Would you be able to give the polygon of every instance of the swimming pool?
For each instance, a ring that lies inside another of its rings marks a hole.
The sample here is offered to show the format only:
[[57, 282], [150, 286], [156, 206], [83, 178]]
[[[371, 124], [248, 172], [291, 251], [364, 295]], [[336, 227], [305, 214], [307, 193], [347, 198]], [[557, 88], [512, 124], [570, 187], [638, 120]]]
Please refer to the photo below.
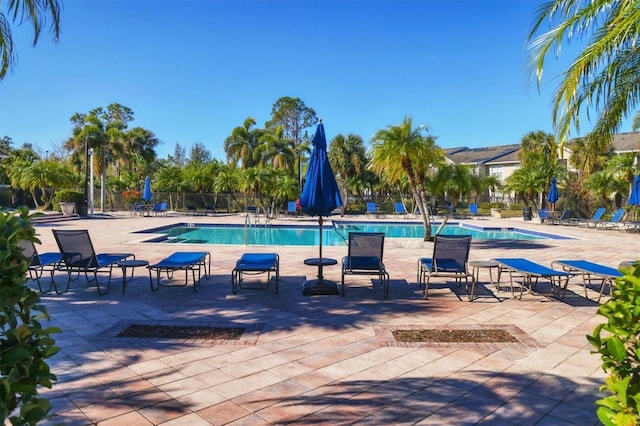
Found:
[[[172, 244], [268, 245], [273, 246], [283, 245], [292, 246], [314, 246], [319, 244], [318, 225], [272, 225], [256, 224], [246, 228], [242, 225], [220, 224], [191, 224], [179, 223], [172, 225], [140, 231], [138, 233], [158, 234], [144, 242]], [[423, 238], [424, 226], [418, 223], [394, 222], [381, 223], [377, 222], [333, 221], [324, 223], [322, 239], [324, 246], [344, 246], [349, 232], [384, 232], [387, 238]], [[441, 230], [442, 235], [472, 235], [473, 240], [530, 240], [553, 239], [568, 239], [568, 237], [516, 228], [483, 227], [462, 223], [449, 223]], [[435, 223], [431, 231], [435, 233], [440, 224]]]

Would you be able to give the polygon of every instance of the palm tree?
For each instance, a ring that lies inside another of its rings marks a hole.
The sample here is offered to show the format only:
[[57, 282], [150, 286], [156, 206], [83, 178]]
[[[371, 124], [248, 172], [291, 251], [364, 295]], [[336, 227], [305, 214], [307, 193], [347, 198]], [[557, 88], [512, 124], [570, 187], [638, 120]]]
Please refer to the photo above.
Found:
[[366, 151], [362, 137], [355, 134], [338, 134], [331, 140], [328, 152], [328, 157], [341, 188], [341, 193], [343, 204], [340, 208], [341, 210], [341, 216], [344, 216], [347, 206], [348, 195], [346, 189], [347, 182], [353, 177], [362, 174], [367, 163]]
[[443, 169], [439, 169], [439, 173], [445, 176], [446, 178], [443, 185], [444, 192], [451, 197], [451, 201], [452, 209], [455, 209], [457, 203], [461, 196], [470, 192], [471, 191], [472, 175], [470, 166], [462, 164], [452, 164]]
[[255, 165], [253, 152], [258, 144], [258, 141], [263, 132], [262, 130], [250, 129], [257, 123], [253, 117], [247, 117], [242, 126], [235, 127], [230, 136], [225, 139], [224, 144], [224, 149], [226, 153], [228, 162], [234, 167], [239, 161], [241, 169], [246, 169]]
[[[572, 123], [579, 132], [582, 106], [586, 104], [587, 111], [594, 110], [597, 115], [597, 121], [592, 133], [601, 136], [609, 136], [618, 131], [622, 120], [640, 100], [640, 80], [638, 76], [638, 40], [640, 28], [637, 23], [640, 10], [640, 2], [633, 0], [595, 0], [591, 1], [553, 0], [541, 5], [528, 38], [532, 54], [533, 72], [540, 86], [544, 63], [548, 55], [556, 56], [561, 50], [561, 45], [575, 40], [581, 42], [590, 37], [585, 47], [564, 73], [561, 82], [554, 95], [552, 110], [553, 122], [562, 141], [566, 140]], [[546, 31], [542, 26], [548, 23], [555, 26]]]
[[55, 42], [59, 39], [60, 25], [60, 12], [61, 8], [58, 0], [16, 0], [14, 1], [5, 2], [6, 7], [6, 11], [0, 9], [0, 55], [1, 59], [0, 68], [0, 81], [4, 78], [9, 69], [13, 64], [15, 60], [15, 55], [11, 29], [9, 24], [18, 21], [18, 24], [30, 21], [32, 26], [34, 35], [33, 40], [33, 46], [37, 45], [42, 29], [42, 25], [51, 19], [51, 23], [50, 28]]
[[389, 126], [384, 130], [379, 130], [374, 136], [372, 142], [372, 156], [371, 167], [373, 171], [379, 174], [385, 173], [390, 183], [397, 181], [404, 174], [407, 179], [413, 198], [419, 207], [425, 229], [424, 241], [432, 240], [430, 218], [427, 212], [428, 203], [422, 177], [418, 173], [434, 163], [442, 156], [442, 152], [435, 143], [436, 138], [428, 134], [428, 129], [424, 126], [413, 127], [413, 121], [410, 116], [406, 116], [402, 124], [395, 126]]
[[275, 130], [266, 132], [259, 140], [259, 144], [254, 151], [254, 159], [255, 163], [262, 167], [269, 165], [277, 169], [288, 170], [293, 176], [296, 157], [296, 152], [292, 146], [292, 142], [284, 137], [284, 129], [279, 125]]
[[518, 194], [526, 205], [532, 204], [531, 205], [537, 208], [536, 199], [536, 194], [538, 194], [545, 190], [547, 184], [545, 177], [540, 175], [533, 167], [519, 168], [511, 175], [507, 178], [505, 186], [508, 190], [513, 191]]

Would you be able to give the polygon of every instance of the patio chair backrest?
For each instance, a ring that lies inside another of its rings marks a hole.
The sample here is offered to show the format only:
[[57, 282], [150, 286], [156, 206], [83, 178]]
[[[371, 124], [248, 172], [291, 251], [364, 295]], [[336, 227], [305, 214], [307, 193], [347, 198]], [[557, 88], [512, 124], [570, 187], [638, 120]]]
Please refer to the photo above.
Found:
[[467, 263], [469, 255], [471, 240], [471, 235], [436, 235], [435, 238], [433, 253], [433, 272], [459, 272], [463, 273], [467, 272]]
[[351, 263], [361, 265], [371, 265], [372, 268], [377, 269], [379, 264], [382, 263], [383, 258], [384, 240], [385, 234], [381, 232], [349, 232], [348, 239], [348, 258]]
[[478, 208], [476, 204], [474, 203], [470, 203], [469, 206], [469, 213], [472, 214], [478, 214]]
[[615, 223], [621, 221], [625, 213], [625, 209], [621, 208], [617, 210], [616, 210], [610, 221], [610, 222]]
[[371, 213], [372, 212], [376, 212], [377, 210], [376, 204], [373, 202], [367, 202], [366, 204], [367, 212]]
[[23, 254], [28, 260], [28, 266], [37, 266], [42, 265], [38, 255], [37, 250], [33, 241], [29, 240], [21, 240], [20, 245]]
[[89, 235], [88, 230], [58, 230], [54, 229], [53, 233], [62, 256], [62, 260], [67, 267], [86, 268], [93, 268], [98, 267], [97, 257], [91, 240]]
[[288, 207], [287, 211], [291, 213], [292, 212], [296, 212], [297, 206], [295, 201], [289, 201], [288, 203]]
[[605, 210], [606, 210], [605, 207], [599, 207], [594, 214], [592, 218], [592, 220], [600, 220], [604, 214]]
[[406, 212], [403, 204], [401, 203], [403, 202], [396, 202], [395, 205], [395, 213], [398, 214], [405, 214]]

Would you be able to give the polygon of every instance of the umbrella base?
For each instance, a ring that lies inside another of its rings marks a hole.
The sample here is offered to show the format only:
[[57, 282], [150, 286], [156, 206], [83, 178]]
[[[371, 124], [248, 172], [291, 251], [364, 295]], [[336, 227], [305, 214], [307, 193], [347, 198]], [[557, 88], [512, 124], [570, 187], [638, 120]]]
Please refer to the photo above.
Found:
[[322, 279], [316, 279], [312, 280], [308, 280], [303, 283], [303, 295], [340, 295], [337, 284], [335, 282]]

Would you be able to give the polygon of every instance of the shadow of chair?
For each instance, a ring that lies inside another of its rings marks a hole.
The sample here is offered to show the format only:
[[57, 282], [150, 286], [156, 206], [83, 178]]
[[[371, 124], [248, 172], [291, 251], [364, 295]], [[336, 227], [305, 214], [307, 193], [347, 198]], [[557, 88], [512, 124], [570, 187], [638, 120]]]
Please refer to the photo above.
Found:
[[[175, 286], [184, 286], [188, 285], [189, 279], [189, 270], [192, 274], [194, 291], [198, 291], [202, 274], [202, 269], [204, 269], [204, 276], [208, 281], [211, 270], [211, 254], [208, 252], [174, 252], [169, 256], [152, 265], [148, 265], [149, 272], [152, 291], [157, 291], [160, 286], [170, 287]], [[185, 283], [180, 285], [172, 284], [161, 284], [161, 273], [165, 271], [168, 280], [172, 280], [174, 272], [185, 271]], [[156, 287], [153, 286], [152, 271], [156, 271]], [[196, 280], [196, 270], [199, 274]]]
[[269, 287], [271, 279], [271, 273], [275, 272], [275, 292], [278, 293], [279, 277], [279, 256], [275, 253], [244, 253], [236, 263], [235, 267], [232, 272], [232, 291], [235, 295], [239, 288], [243, 288], [242, 283], [244, 279], [242, 275], [255, 275], [267, 273], [267, 280], [266, 285], [260, 287], [254, 286], [250, 288], [260, 288], [265, 289]]
[[[28, 271], [30, 279], [36, 281], [40, 292], [45, 293], [51, 291], [54, 283], [54, 273], [58, 268], [61, 261], [61, 252], [48, 252], [39, 254], [33, 241], [29, 240], [23, 240], [19, 243], [23, 254], [28, 260]], [[50, 273], [50, 281], [48, 289], [43, 290], [40, 279], [45, 271]]]
[[[428, 295], [430, 280], [435, 277], [454, 278], [458, 288], [463, 277], [465, 280], [466, 292], [471, 302], [473, 300], [476, 282], [474, 276], [468, 269], [468, 262], [471, 240], [471, 235], [436, 235], [433, 250], [432, 257], [418, 259], [418, 267], [417, 280], [419, 285], [424, 285], [424, 298], [428, 300]], [[472, 281], [471, 291], [469, 292], [468, 281], [470, 277]]]
[[[108, 292], [111, 280], [113, 267], [121, 260], [125, 260], [129, 258], [135, 259], [135, 255], [130, 253], [105, 253], [97, 254], [92, 243], [88, 230], [59, 230], [53, 229], [53, 233], [61, 254], [61, 258], [60, 268], [66, 272], [68, 277], [66, 288], [62, 293], [57, 287], [55, 281], [53, 281], [54, 288], [57, 294], [61, 294], [68, 291], [73, 273], [84, 274], [88, 282], [95, 281], [96, 286], [99, 294], [102, 295]], [[101, 291], [97, 273], [108, 273], [108, 279], [105, 291]], [[89, 279], [89, 273], [93, 273], [93, 279]]]
[[348, 254], [342, 260], [341, 293], [344, 298], [345, 292], [345, 275], [376, 275], [383, 287], [384, 297], [387, 298], [389, 293], [389, 275], [385, 268], [383, 261], [384, 242], [385, 234], [374, 232], [349, 232], [348, 237]]

